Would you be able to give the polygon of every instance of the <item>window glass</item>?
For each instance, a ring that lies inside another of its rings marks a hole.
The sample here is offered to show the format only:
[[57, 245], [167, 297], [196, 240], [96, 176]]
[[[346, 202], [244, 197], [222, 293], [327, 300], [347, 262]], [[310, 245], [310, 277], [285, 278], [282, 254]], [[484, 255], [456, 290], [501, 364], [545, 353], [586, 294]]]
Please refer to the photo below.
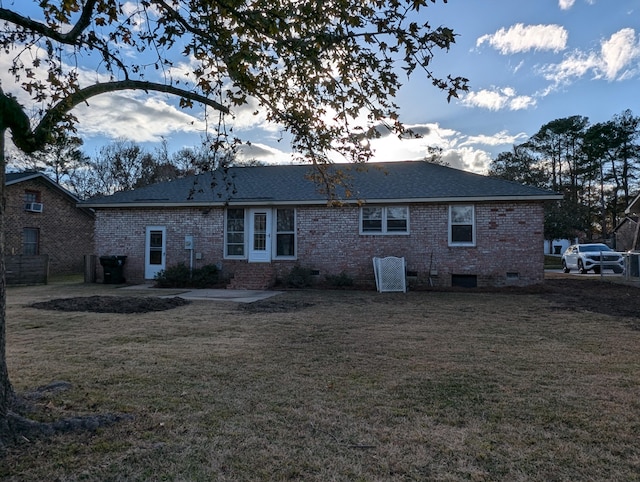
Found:
[[226, 250], [227, 256], [244, 256], [245, 245], [244, 242], [244, 228], [245, 224], [244, 217], [244, 209], [236, 209], [227, 209], [226, 236]]
[[451, 220], [452, 224], [471, 224], [473, 221], [473, 206], [451, 206]]
[[475, 245], [475, 240], [474, 227], [475, 223], [474, 212], [474, 205], [457, 205], [455, 206], [450, 206], [450, 244], [469, 245]]
[[33, 203], [40, 202], [40, 193], [37, 191], [25, 191], [24, 196], [24, 202], [27, 203]]
[[406, 206], [392, 206], [388, 207], [363, 207], [361, 210], [361, 233], [366, 234], [389, 234], [408, 233], [408, 226], [409, 208]]
[[291, 208], [276, 209], [276, 256], [285, 256], [292, 257], [296, 255], [295, 248], [295, 210]]
[[383, 212], [382, 208], [376, 207], [363, 207], [362, 210], [362, 232], [382, 232], [382, 216]]
[[36, 228], [25, 228], [23, 231], [23, 255], [39, 255], [39, 230]]
[[403, 232], [407, 232], [408, 208], [406, 207], [386, 207], [387, 219], [387, 231]]

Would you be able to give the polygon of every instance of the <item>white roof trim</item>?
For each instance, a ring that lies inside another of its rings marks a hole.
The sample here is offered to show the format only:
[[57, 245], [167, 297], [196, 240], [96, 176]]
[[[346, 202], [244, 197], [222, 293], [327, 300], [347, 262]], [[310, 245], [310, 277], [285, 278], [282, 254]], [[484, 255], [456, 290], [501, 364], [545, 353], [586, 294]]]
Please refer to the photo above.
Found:
[[[236, 206], [255, 206], [310, 205], [321, 206], [332, 204], [332, 200], [323, 201], [319, 200], [295, 201], [297, 200], [283, 201], [239, 199], [226, 202], [177, 202], [148, 201], [125, 203], [94, 203], [87, 201], [79, 203], [78, 207], [103, 208], [111, 209], [120, 208], [175, 208], [179, 207], [188, 208]], [[517, 202], [559, 200], [563, 199], [563, 195], [550, 194], [548, 195], [522, 196], [504, 196], [460, 197], [426, 198], [373, 199], [365, 200], [353, 199], [341, 200], [337, 199], [335, 202], [349, 205], [354, 204], [428, 204], [494, 202]]]

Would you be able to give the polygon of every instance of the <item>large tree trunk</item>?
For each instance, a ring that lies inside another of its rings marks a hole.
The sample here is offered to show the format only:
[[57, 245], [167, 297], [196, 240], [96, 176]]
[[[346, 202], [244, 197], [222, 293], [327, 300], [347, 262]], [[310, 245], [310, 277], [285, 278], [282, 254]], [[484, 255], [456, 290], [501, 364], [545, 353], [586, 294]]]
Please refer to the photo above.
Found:
[[13, 394], [13, 390], [9, 378], [6, 360], [6, 290], [5, 267], [5, 210], [6, 206], [5, 187], [5, 141], [6, 127], [0, 125], [0, 235], [0, 446], [9, 434], [8, 414]]

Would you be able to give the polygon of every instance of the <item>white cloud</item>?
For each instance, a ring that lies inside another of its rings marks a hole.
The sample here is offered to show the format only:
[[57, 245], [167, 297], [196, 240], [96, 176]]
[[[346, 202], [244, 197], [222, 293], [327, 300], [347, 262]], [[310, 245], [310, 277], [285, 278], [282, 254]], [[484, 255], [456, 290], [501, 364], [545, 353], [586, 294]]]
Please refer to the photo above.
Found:
[[89, 137], [98, 136], [104, 136], [112, 138], [121, 138], [138, 142], [160, 142], [162, 137], [174, 132], [204, 132], [206, 126], [202, 120], [192, 115], [186, 110], [179, 109], [169, 104], [164, 96], [146, 95], [142, 96], [135, 93], [120, 93], [118, 94], [106, 94], [92, 98], [88, 103], [78, 106], [74, 111], [79, 121], [78, 126], [82, 134]]
[[286, 152], [261, 143], [243, 144], [238, 150], [236, 156], [237, 160], [242, 161], [250, 161], [255, 160], [263, 162], [267, 164], [288, 164], [292, 162], [293, 156], [291, 152]]
[[467, 93], [461, 100], [462, 104], [469, 107], [478, 107], [494, 111], [505, 109], [514, 111], [527, 109], [536, 106], [536, 100], [530, 96], [517, 95], [513, 88], [507, 87], [502, 89], [490, 90], [484, 89]]
[[521, 142], [529, 137], [526, 133], [521, 133], [514, 135], [510, 134], [506, 131], [501, 131], [491, 136], [482, 134], [473, 136], [467, 136], [464, 141], [459, 144], [460, 146], [479, 145], [495, 146], [506, 145], [512, 145]]
[[635, 31], [629, 27], [620, 30], [607, 39], [602, 41], [599, 52], [593, 51], [589, 52], [575, 51], [568, 55], [559, 64], [548, 64], [541, 69], [544, 78], [554, 83], [546, 92], [552, 91], [559, 86], [571, 83], [574, 79], [583, 77], [591, 73], [594, 79], [605, 79], [609, 81], [624, 80], [637, 75], [640, 70], [640, 45]]
[[503, 145], [510, 146], [527, 137], [525, 134], [509, 135], [505, 130], [492, 136], [485, 135], [467, 136], [458, 131], [440, 126], [437, 122], [425, 124], [407, 126], [416, 131], [426, 133], [422, 138], [414, 139], [400, 139], [396, 136], [389, 135], [372, 141], [371, 145], [375, 153], [373, 160], [377, 162], [388, 162], [424, 159], [428, 154], [428, 148], [435, 147], [442, 149], [442, 159], [452, 167], [477, 173], [486, 174], [491, 158], [490, 149], [485, 148]]
[[612, 80], [625, 78], [630, 70], [637, 70], [638, 66], [637, 60], [640, 58], [640, 46], [637, 40], [635, 31], [630, 28], [625, 28], [615, 33], [607, 40], [602, 43], [601, 51], [602, 65], [602, 69], [607, 80]]
[[575, 1], [576, 0], [559, 0], [559, 5], [560, 9], [564, 10], [568, 10], [569, 9], [574, 5]]
[[549, 50], [554, 52], [558, 52], [566, 48], [568, 37], [567, 31], [561, 25], [535, 25], [525, 26], [522, 22], [512, 26], [508, 29], [502, 28], [491, 35], [484, 35], [478, 38], [476, 42], [476, 46], [480, 46], [486, 42], [497, 50], [503, 55], [526, 52], [532, 50]]

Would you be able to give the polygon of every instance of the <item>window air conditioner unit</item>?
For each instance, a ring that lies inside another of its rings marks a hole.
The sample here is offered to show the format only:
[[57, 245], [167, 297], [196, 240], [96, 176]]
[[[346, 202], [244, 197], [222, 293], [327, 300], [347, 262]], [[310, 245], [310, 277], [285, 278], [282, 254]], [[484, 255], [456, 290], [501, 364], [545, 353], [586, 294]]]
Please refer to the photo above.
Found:
[[33, 212], [41, 213], [43, 210], [43, 204], [34, 202], [32, 203], [26, 203], [25, 208], [26, 211]]

